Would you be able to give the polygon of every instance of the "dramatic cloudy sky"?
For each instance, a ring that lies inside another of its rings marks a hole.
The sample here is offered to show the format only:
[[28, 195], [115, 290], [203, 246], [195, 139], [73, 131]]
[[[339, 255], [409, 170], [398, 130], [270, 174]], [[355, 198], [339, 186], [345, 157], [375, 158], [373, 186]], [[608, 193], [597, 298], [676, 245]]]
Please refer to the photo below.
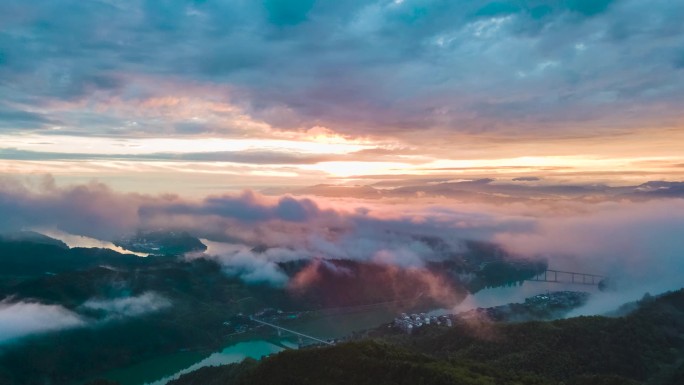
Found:
[[475, 176], [522, 177], [541, 176], [569, 180], [581, 178], [622, 184], [657, 179], [679, 180], [684, 174], [684, 22], [684, 2], [665, 0], [458, 0], [385, 0], [363, 1], [270, 0], [140, 1], [134, 0], [3, 0], [0, 4], [0, 173], [19, 175], [50, 173], [60, 182], [99, 179], [129, 191], [166, 191], [179, 188], [188, 192], [319, 184], [367, 184], [396, 176], [456, 178]]

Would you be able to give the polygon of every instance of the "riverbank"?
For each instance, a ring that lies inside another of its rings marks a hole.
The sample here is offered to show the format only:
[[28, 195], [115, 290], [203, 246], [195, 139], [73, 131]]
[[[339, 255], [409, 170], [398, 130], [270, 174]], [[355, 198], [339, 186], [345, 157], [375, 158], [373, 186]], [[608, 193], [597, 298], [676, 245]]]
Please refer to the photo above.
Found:
[[[298, 347], [296, 338], [287, 336], [278, 337], [274, 331], [266, 327], [262, 327], [243, 333], [228, 335], [223, 348], [219, 350], [193, 351], [182, 351], [157, 357], [132, 366], [116, 369], [103, 374], [98, 377], [116, 381], [123, 385], [163, 385], [180, 375], [204, 366], [213, 366], [239, 362], [248, 357], [256, 359], [288, 349], [294, 349]], [[286, 327], [323, 339], [335, 339], [345, 337], [355, 332], [369, 329], [392, 320], [397, 310], [392, 307], [381, 307], [353, 313], [308, 316], [288, 321]]]
[[[290, 348], [297, 348], [297, 338], [284, 336], [279, 338], [270, 327], [263, 326], [241, 333], [226, 335], [223, 348], [203, 351], [183, 351], [161, 356], [129, 367], [117, 369], [99, 376], [119, 382], [123, 385], [162, 385], [181, 374], [205, 366], [226, 364], [240, 361], [248, 357], [256, 359]], [[281, 321], [283, 326], [322, 339], [340, 339], [390, 322], [402, 311], [395, 306], [389, 305], [355, 312], [328, 314], [307, 314], [298, 318]], [[443, 314], [453, 312], [466, 311], [479, 306], [496, 306], [515, 301], [559, 287], [548, 284], [526, 283], [518, 287], [486, 289], [470, 296], [460, 305], [454, 309], [443, 309], [434, 312]]]

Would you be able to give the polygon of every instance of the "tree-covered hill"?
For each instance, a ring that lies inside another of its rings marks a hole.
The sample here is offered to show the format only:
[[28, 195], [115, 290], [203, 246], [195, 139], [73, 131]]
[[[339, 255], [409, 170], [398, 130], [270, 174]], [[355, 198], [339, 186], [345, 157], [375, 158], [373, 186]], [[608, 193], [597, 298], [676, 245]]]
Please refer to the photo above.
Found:
[[108, 249], [94, 248], [69, 248], [62, 242], [36, 233], [26, 232], [7, 235], [0, 235], [0, 278], [4, 279], [34, 277], [44, 275], [52, 275], [72, 271], [86, 269], [104, 265], [127, 268], [144, 264], [144, 260], [137, 256], [128, 254], [121, 254]]
[[[65, 384], [180, 350], [214, 350], [226, 342], [225, 335], [240, 331], [238, 326], [224, 324], [241, 313], [250, 314], [267, 307], [288, 310], [313, 310], [400, 300], [424, 308], [440, 303], [438, 298], [456, 302], [470, 289], [513, 283], [532, 275], [543, 265], [517, 261], [507, 261], [507, 256], [493, 245], [473, 243], [465, 254], [454, 254], [438, 239], [423, 239], [434, 249], [444, 253], [445, 260], [422, 269], [405, 268], [367, 261], [327, 260], [323, 262], [307, 259], [280, 264], [279, 268], [291, 279], [285, 288], [243, 281], [221, 260], [208, 255], [190, 258], [179, 255], [140, 257], [97, 248], [69, 248], [63, 242], [35, 233], [23, 232], [0, 238], [0, 300], [5, 307], [20, 305], [28, 309], [47, 308], [70, 317], [71, 323], [79, 326], [47, 328], [24, 334], [0, 345], [0, 385]], [[135, 307], [141, 301], [147, 301], [143, 312]], [[465, 276], [474, 278], [467, 284], [459, 280]], [[184, 245], [188, 239], [187, 234], [180, 239]], [[296, 287], [293, 282], [306, 283]], [[306, 281], [305, 276], [317, 278]]]

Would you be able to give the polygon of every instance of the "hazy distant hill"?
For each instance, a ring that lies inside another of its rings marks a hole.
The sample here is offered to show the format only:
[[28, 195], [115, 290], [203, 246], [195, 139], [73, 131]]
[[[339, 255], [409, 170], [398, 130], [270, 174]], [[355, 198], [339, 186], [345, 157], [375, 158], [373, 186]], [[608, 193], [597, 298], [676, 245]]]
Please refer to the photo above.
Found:
[[[0, 385], [65, 384], [181, 349], [217, 349], [232, 330], [223, 323], [240, 313], [250, 314], [265, 307], [299, 310], [327, 308], [407, 299], [424, 306], [434, 305], [442, 295], [449, 301], [458, 301], [468, 290], [513, 283], [532, 275], [546, 265], [512, 259], [493, 244], [471, 243], [467, 251], [453, 254], [439, 238], [420, 238], [446, 257], [443, 261], [431, 263], [423, 269], [407, 268], [360, 261], [334, 261], [303, 260], [280, 265], [292, 281], [286, 288], [246, 283], [236, 276], [227, 274], [215, 260], [202, 258], [187, 260], [181, 257], [157, 256], [143, 258], [104, 249], [68, 248], [56, 241], [40, 238], [35, 242], [19, 239], [0, 239], [0, 301], [46, 306], [55, 305], [83, 321], [80, 327], [28, 336], [10, 344], [0, 345]], [[151, 304], [134, 302], [153, 298], [167, 305], [151, 312], [139, 312], [136, 306]], [[319, 277], [299, 287], [294, 285], [303, 271]], [[118, 306], [114, 315], [109, 314], [106, 306]], [[106, 304], [95, 308], [85, 305], [93, 302]], [[468, 276], [468, 282], [460, 280]]]
[[36, 233], [21, 232], [0, 237], [0, 276], [31, 276], [47, 274], [54, 274], [63, 272], [91, 268], [101, 265], [124, 266], [132, 266], [142, 263], [141, 258], [133, 255], [125, 255], [107, 249], [89, 248], [76, 248], [70, 249], [61, 241]]
[[9, 232], [0, 234], [0, 241], [7, 242], [27, 242], [37, 244], [43, 244], [57, 246], [66, 249], [68, 248], [67, 244], [60, 240], [55, 239], [40, 233], [32, 231], [17, 231], [13, 232]]
[[132, 251], [137, 252], [159, 255], [182, 255], [189, 252], [202, 252], [208, 248], [199, 239], [186, 232], [162, 231], [138, 231], [135, 235], [114, 241], [116, 245]]
[[392, 265], [364, 261], [342, 260], [303, 260], [281, 263], [280, 267], [293, 279], [292, 291], [295, 296], [306, 303], [318, 307], [351, 306], [367, 303], [402, 300], [408, 303], [427, 305], [452, 306], [460, 302], [468, 292], [473, 293], [488, 287], [496, 287], [516, 284], [532, 277], [545, 270], [547, 266], [545, 261], [520, 259], [507, 253], [496, 245], [491, 243], [470, 241], [466, 242], [466, 251], [455, 252], [451, 250], [441, 238], [433, 237], [416, 237], [433, 249], [443, 260], [429, 262], [422, 268], [402, 268]]

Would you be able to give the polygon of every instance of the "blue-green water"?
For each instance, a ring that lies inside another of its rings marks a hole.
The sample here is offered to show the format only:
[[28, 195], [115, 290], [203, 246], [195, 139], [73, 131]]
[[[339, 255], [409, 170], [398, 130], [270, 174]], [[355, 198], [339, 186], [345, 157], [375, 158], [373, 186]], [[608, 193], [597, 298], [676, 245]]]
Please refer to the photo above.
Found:
[[[119, 382], [123, 385], [163, 385], [185, 373], [190, 372], [205, 366], [213, 366], [239, 362], [248, 357], [256, 359], [290, 348], [296, 349], [297, 345], [287, 340], [288, 336], [284, 334], [283, 339], [277, 338], [271, 341], [259, 339], [231, 344], [220, 351], [212, 353], [182, 352], [166, 355], [132, 366], [111, 371], [102, 376]], [[286, 321], [285, 327], [323, 339], [344, 337], [355, 331], [375, 327], [392, 320], [397, 313], [397, 309], [385, 308], [377, 308], [360, 312], [310, 317]], [[475, 307], [495, 306], [513, 302], [522, 302], [524, 298], [551, 290], [567, 289], [563, 286], [532, 282], [526, 282], [522, 287], [498, 288], [487, 289], [470, 296], [458, 307], [451, 309], [442, 309], [435, 313], [457, 313]]]
[[284, 348], [263, 340], [242, 342], [228, 347], [219, 352], [213, 353], [208, 357], [186, 368], [179, 371], [172, 375], [150, 383], [150, 385], [163, 385], [173, 379], [177, 378], [181, 375], [198, 369], [207, 366], [216, 366], [226, 364], [239, 362], [248, 357], [256, 359], [284, 350]]
[[[163, 385], [185, 373], [193, 371], [205, 366], [214, 366], [239, 362], [248, 357], [256, 359], [290, 348], [296, 349], [297, 345], [292, 343], [285, 334], [282, 339], [277, 339], [270, 342], [262, 339], [258, 339], [231, 344], [220, 351], [209, 354], [197, 352], [180, 352], [163, 356], [128, 367], [114, 370], [102, 375], [102, 377], [117, 381], [123, 385]], [[331, 315], [293, 321], [287, 324], [289, 328], [321, 338], [338, 338], [349, 334], [355, 331], [375, 327], [385, 322], [389, 322], [395, 315], [396, 311], [384, 308], [378, 308], [361, 312], [346, 314]]]
[[124, 385], [164, 385], [169, 381], [177, 378], [181, 375], [206, 366], [215, 366], [239, 362], [248, 357], [256, 359], [284, 350], [283, 347], [264, 340], [254, 340], [233, 344], [220, 351], [208, 355], [194, 352], [180, 352], [175, 354], [163, 356], [132, 366], [112, 371], [106, 374], [106, 378], [117, 381]]

